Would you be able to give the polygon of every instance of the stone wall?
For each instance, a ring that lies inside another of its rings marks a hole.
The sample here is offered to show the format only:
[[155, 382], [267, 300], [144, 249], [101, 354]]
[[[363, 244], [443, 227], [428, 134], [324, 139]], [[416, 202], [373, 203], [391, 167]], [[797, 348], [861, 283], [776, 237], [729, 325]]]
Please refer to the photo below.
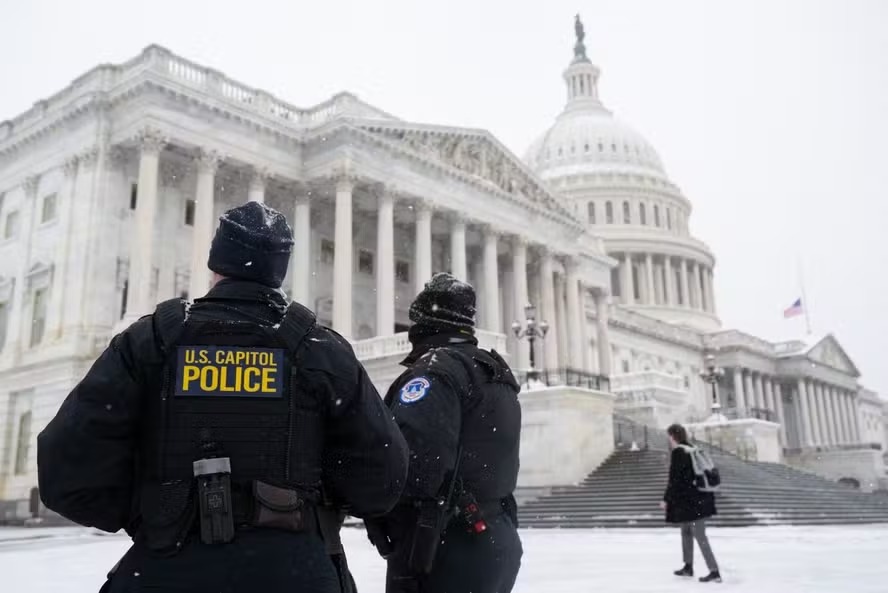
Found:
[[839, 480], [843, 478], [852, 478], [858, 481], [862, 490], [868, 491], [888, 487], [888, 479], [881, 451], [872, 449], [821, 451], [806, 451], [800, 454], [787, 455], [786, 462], [790, 465], [812, 472], [832, 480]]
[[542, 389], [522, 392], [520, 398], [522, 409], [521, 462], [518, 484], [521, 489], [576, 484], [592, 472], [611, 454], [614, 448], [613, 427], [613, 414], [614, 396], [608, 393], [568, 387], [551, 387]]
[[755, 419], [728, 420], [724, 419], [721, 421], [690, 424], [686, 427], [693, 439], [712, 444], [743, 459], [754, 461], [777, 463], [782, 462], [782, 449], [779, 442], [779, 424]]

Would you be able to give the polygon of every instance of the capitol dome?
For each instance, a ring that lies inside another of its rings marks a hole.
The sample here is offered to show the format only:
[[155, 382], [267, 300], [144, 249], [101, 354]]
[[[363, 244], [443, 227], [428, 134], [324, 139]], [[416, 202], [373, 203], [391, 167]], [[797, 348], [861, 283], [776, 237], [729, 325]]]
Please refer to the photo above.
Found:
[[591, 233], [603, 239], [607, 254], [621, 263], [612, 271], [611, 292], [615, 301], [628, 308], [663, 321], [711, 331], [721, 327], [716, 312], [713, 285], [714, 256], [706, 244], [692, 236], [689, 229], [691, 203], [668, 177], [658, 153], [642, 135], [615, 117], [601, 102], [598, 92], [600, 70], [587, 58], [582, 23], [576, 18], [577, 40], [572, 61], [563, 76], [567, 89], [567, 103], [554, 124], [531, 145], [523, 159], [588, 226]]
[[610, 111], [599, 105], [598, 108], [580, 109], [566, 109], [558, 118], [553, 126], [533, 143], [525, 154], [524, 161], [535, 170], [540, 171], [545, 178], [587, 172], [623, 170], [627, 172], [650, 173], [666, 177], [663, 165], [657, 152], [643, 136], [626, 124], [615, 118]]

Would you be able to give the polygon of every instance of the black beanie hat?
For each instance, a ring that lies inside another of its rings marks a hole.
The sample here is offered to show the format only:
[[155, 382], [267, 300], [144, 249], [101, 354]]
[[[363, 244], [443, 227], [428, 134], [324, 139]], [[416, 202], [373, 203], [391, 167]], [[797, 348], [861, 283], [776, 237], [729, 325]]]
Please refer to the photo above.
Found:
[[461, 281], [446, 273], [438, 273], [425, 286], [411, 305], [409, 311], [409, 318], [417, 325], [431, 326], [441, 330], [452, 329], [472, 332], [475, 324], [476, 302], [475, 289], [469, 284]]
[[229, 210], [222, 215], [210, 249], [208, 264], [209, 269], [225, 277], [255, 281], [273, 288], [280, 288], [287, 271], [293, 240], [292, 232], [284, 216], [279, 212], [263, 204], [253, 201]]

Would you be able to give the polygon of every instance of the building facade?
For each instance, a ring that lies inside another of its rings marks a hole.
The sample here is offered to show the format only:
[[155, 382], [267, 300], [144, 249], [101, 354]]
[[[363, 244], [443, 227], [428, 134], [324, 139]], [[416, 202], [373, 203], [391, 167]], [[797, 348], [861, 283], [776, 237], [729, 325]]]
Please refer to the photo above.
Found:
[[[754, 416], [779, 423], [782, 442], [788, 453], [856, 449], [885, 433], [884, 412], [868, 414], [861, 426], [863, 405], [878, 411], [882, 401], [859, 387], [859, 374], [833, 337], [811, 344], [772, 344], [736, 331], [721, 331], [712, 284], [715, 260], [707, 246], [688, 233], [691, 204], [668, 178], [656, 152], [640, 135], [615, 119], [598, 98], [598, 69], [579, 51], [565, 74], [569, 99], [562, 115], [521, 161], [487, 131], [405, 122], [344, 92], [313, 108], [300, 108], [152, 45], [128, 63], [98, 66], [20, 116], [0, 123], [0, 499], [22, 499], [36, 483], [36, 436], [112, 336], [165, 298], [201, 296], [210, 284], [205, 260], [219, 214], [247, 200], [264, 201], [289, 217], [296, 239], [285, 291], [315, 310], [322, 321], [350, 339], [381, 392], [399, 372], [397, 361], [410, 349], [406, 337], [408, 303], [435, 271], [449, 271], [477, 286], [481, 344], [507, 353], [517, 370], [529, 368], [530, 352], [510, 331], [531, 302], [552, 328], [534, 353], [537, 366], [591, 378], [608, 377], [620, 412], [653, 425], [706, 418], [712, 413], [712, 395], [700, 375], [709, 352], [728, 372], [716, 399], [732, 418]], [[869, 417], [878, 418], [879, 427], [867, 433]]]

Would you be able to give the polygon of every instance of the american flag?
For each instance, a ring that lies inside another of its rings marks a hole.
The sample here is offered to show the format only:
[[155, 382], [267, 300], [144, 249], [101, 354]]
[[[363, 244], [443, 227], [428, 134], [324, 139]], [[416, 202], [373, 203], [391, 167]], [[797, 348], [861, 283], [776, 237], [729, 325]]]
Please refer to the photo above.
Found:
[[804, 311], [801, 298], [798, 298], [790, 307], [785, 309], [783, 313], [784, 318], [789, 318], [797, 316], [803, 314]]

